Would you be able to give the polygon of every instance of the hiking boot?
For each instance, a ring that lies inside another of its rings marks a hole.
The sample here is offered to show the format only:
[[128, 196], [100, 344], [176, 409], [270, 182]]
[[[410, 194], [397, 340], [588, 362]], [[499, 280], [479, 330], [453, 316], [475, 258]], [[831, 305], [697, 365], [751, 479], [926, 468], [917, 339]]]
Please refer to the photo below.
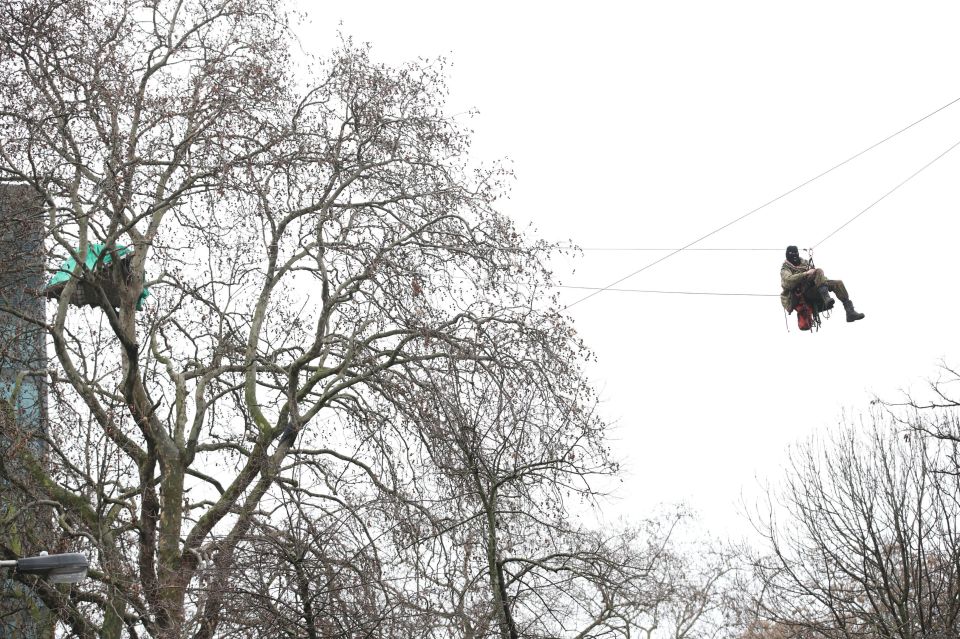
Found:
[[835, 300], [830, 296], [828, 287], [825, 285], [820, 285], [817, 290], [820, 296], [821, 300], [821, 310], [824, 311], [830, 310], [835, 305]]
[[865, 315], [856, 311], [851, 300], [843, 303], [846, 313], [846, 322], [852, 322], [863, 319]]

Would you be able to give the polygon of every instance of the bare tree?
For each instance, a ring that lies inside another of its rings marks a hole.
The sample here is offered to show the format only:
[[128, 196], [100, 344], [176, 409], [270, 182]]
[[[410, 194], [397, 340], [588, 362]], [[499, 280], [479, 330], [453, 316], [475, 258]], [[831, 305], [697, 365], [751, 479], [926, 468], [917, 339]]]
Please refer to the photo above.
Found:
[[960, 393], [956, 389], [956, 385], [960, 380], [960, 372], [945, 362], [941, 362], [938, 376], [928, 381], [926, 389], [919, 394], [907, 393], [903, 400], [898, 402], [876, 399], [873, 403], [884, 406], [888, 415], [904, 433], [908, 433], [937, 442], [940, 454], [937, 470], [953, 474], [960, 474]]
[[[568, 355], [556, 351], [562, 344], [539, 343], [535, 345], [514, 342], [506, 334], [496, 341], [506, 364], [495, 368], [481, 363], [452, 364], [423, 384], [412, 385], [397, 396], [416, 411], [409, 411], [411, 421], [422, 424], [422, 450], [429, 466], [438, 470], [427, 492], [444, 499], [446, 528], [463, 527], [460, 537], [473, 561], [463, 581], [485, 583], [489, 614], [503, 638], [540, 636], [550, 624], [540, 627], [548, 614], [561, 615], [556, 595], [543, 595], [542, 589], [554, 589], [598, 558], [596, 542], [581, 545], [582, 538], [566, 512], [567, 497], [574, 494], [590, 501], [595, 495], [589, 479], [612, 470], [602, 438], [602, 423], [591, 412], [591, 390], [575, 370], [567, 367]], [[414, 553], [427, 557], [442, 551], [442, 538], [415, 546]], [[542, 610], [542, 601], [550, 601], [551, 611]], [[553, 574], [549, 580], [539, 573], [545, 570]]]
[[[603, 437], [603, 425], [593, 413], [591, 388], [571, 369], [564, 367], [568, 357], [543, 357], [547, 349], [528, 349], [501, 360], [517, 364], [492, 368], [471, 363], [451, 367], [420, 392], [421, 402], [409, 401], [419, 412], [411, 418], [423, 425], [424, 449], [430, 456], [426, 466], [440, 469], [430, 494], [445, 496], [445, 530], [459, 529], [466, 554], [475, 557], [456, 584], [486, 584], [488, 589], [457, 593], [456, 602], [473, 597], [485, 605], [472, 607], [472, 619], [493, 619], [499, 637], [630, 637], [647, 625], [660, 627], [656, 636], [697, 637], [719, 636], [724, 626], [721, 611], [726, 576], [734, 569], [733, 554], [707, 542], [685, 545], [674, 539], [674, 532], [690, 519], [680, 511], [645, 521], [639, 527], [601, 531], [591, 530], [578, 515], [597, 505], [599, 494], [593, 486], [602, 476], [617, 472]], [[426, 552], [418, 545], [418, 556], [431, 556], [458, 543], [447, 537], [431, 540]], [[414, 398], [416, 389], [400, 396]]]
[[[116, 2], [7, 0], [0, 2], [0, 179], [28, 184], [42, 201], [49, 267], [69, 274], [42, 326], [53, 351], [45, 459], [21, 455], [27, 478], [5, 477], [30, 503], [51, 505], [61, 545], [94, 554], [90, 581], [67, 592], [28, 583], [62, 622], [64, 631], [75, 637], [210, 637], [245, 632], [234, 594], [266, 592], [265, 607], [287, 605], [305, 564], [317, 575], [330, 574], [328, 598], [316, 591], [297, 596], [298, 611], [316, 610], [315, 621], [282, 632], [345, 637], [359, 628], [346, 622], [356, 609], [368, 610], [361, 626], [373, 636], [408, 636], [413, 620], [433, 618], [437, 600], [404, 550], [445, 522], [425, 505], [423, 468], [405, 447], [432, 438], [414, 418], [417, 388], [442, 382], [453, 363], [517, 369], [513, 355], [529, 350], [544, 369], [527, 383], [553, 386], [559, 398], [584, 355], [570, 328], [543, 294], [550, 277], [543, 263], [548, 246], [526, 240], [493, 206], [507, 175], [497, 167], [468, 171], [466, 130], [443, 113], [443, 63], [388, 68], [349, 42], [317, 66], [300, 68], [291, 60], [287, 14], [272, 0], [120, 0]], [[573, 392], [563, 411], [585, 415], [589, 398]], [[602, 425], [580, 419], [593, 446]], [[557, 440], [548, 454], [578, 450], [579, 445]], [[274, 559], [264, 574], [250, 575], [260, 556]]]
[[718, 540], [700, 537], [690, 540], [670, 539], [656, 567], [657, 596], [648, 607], [638, 611], [634, 624], [644, 638], [685, 639], [718, 639], [739, 635], [740, 619], [735, 613], [737, 608], [738, 580], [746, 557], [741, 549]]
[[812, 441], [794, 450], [782, 488], [773, 492], [760, 528], [769, 543], [769, 555], [756, 559], [759, 617], [775, 625], [766, 631], [769, 636], [846, 638], [871, 637], [909, 639], [955, 637], [960, 630], [960, 536], [956, 524], [960, 511], [960, 484], [957, 477], [934, 471], [941, 455], [929, 440], [896, 432], [891, 422], [877, 418], [868, 427], [847, 427], [822, 442]]

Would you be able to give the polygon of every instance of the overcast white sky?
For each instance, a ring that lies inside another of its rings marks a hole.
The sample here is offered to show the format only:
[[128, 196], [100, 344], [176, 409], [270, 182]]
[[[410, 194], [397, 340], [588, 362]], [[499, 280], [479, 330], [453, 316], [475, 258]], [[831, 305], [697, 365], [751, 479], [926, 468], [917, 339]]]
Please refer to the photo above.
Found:
[[[518, 179], [502, 210], [551, 241], [571, 239], [584, 247], [680, 247], [792, 188], [960, 96], [958, 79], [960, 3], [950, 2], [531, 2], [405, 2], [308, 3], [305, 45], [319, 54], [335, 44], [337, 30], [373, 45], [374, 57], [390, 62], [445, 55], [452, 63], [450, 113], [476, 108], [474, 154], [478, 160], [510, 159]], [[874, 394], [896, 399], [899, 390], [935, 376], [941, 358], [960, 366], [957, 340], [960, 154], [956, 149], [818, 248], [815, 261], [832, 277], [844, 279], [865, 321], [847, 325], [838, 311], [815, 336], [798, 332], [792, 316], [788, 333], [777, 298], [683, 296], [605, 292], [569, 309], [578, 329], [599, 360], [593, 370], [627, 475], [609, 514], [642, 517], [656, 503], [683, 500], [699, 510], [706, 525], [722, 533], [743, 527], [735, 515], [741, 495], [756, 492], [756, 477], [777, 475], [786, 446], [865, 408]], [[810, 247], [960, 139], [959, 103], [852, 163], [705, 241], [700, 247], [782, 248], [789, 244]], [[778, 294], [782, 252], [684, 252], [618, 285], [624, 288]], [[563, 284], [603, 287], [664, 254], [660, 253], [587, 251], [573, 263], [556, 263]], [[563, 291], [569, 303], [583, 296], [582, 291]]]

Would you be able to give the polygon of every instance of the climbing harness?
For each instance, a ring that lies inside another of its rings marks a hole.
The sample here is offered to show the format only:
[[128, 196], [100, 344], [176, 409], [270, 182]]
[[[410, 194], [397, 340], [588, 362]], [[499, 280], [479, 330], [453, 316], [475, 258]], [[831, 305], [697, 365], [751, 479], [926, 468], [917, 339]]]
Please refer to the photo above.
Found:
[[[810, 294], [816, 291], [814, 287], [800, 283], [791, 290], [791, 301], [792, 307], [797, 313], [798, 330], [811, 332], [818, 331], [822, 324], [821, 313], [829, 319], [829, 310], [823, 308], [821, 300], [815, 295]], [[813, 248], [803, 249], [807, 256], [807, 262], [810, 269], [816, 269], [813, 257]]]

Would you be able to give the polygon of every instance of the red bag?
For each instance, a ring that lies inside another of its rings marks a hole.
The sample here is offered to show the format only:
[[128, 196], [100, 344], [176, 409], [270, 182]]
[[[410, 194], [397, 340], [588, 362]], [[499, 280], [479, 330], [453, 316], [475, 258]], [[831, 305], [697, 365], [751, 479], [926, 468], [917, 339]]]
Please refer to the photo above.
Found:
[[813, 323], [813, 315], [812, 310], [804, 301], [800, 301], [795, 307], [797, 314], [798, 327], [802, 331], [806, 331], [811, 330]]

